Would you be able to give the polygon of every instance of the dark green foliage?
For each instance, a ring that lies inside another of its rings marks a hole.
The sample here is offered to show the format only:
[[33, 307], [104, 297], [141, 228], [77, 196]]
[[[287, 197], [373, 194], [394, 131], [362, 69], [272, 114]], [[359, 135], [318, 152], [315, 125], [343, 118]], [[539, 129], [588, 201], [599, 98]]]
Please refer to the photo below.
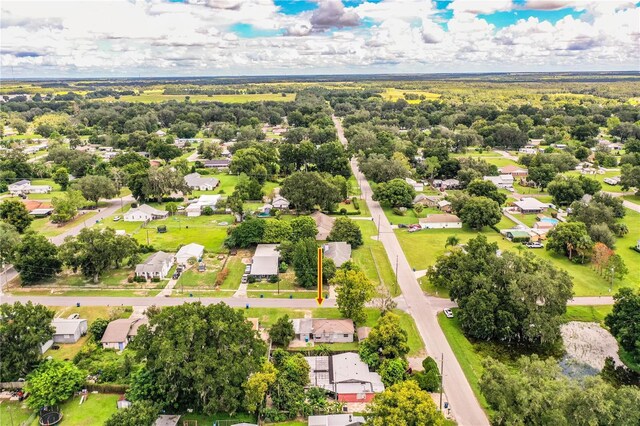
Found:
[[328, 237], [328, 241], [348, 242], [353, 250], [360, 247], [363, 243], [362, 233], [358, 225], [352, 220], [346, 217], [337, 218], [331, 231]]
[[286, 348], [288, 346], [295, 336], [295, 334], [292, 321], [290, 320], [288, 314], [283, 316], [278, 318], [278, 319], [269, 330], [269, 335], [273, 344]]
[[141, 326], [134, 346], [140, 358], [146, 358], [146, 366], [135, 378], [132, 393], [138, 398], [151, 400], [172, 411], [191, 408], [198, 412], [209, 414], [216, 412], [236, 413], [243, 399], [243, 384], [250, 374], [259, 370], [266, 351], [265, 345], [256, 335], [250, 323], [246, 321], [242, 312], [234, 310], [223, 303], [207, 306], [197, 303], [188, 303], [180, 306], [166, 307], [161, 310], [147, 310], [150, 326]]
[[154, 404], [148, 401], [136, 401], [128, 408], [119, 410], [115, 413], [105, 422], [105, 426], [152, 426], [158, 417], [159, 411], [158, 407]]
[[30, 301], [23, 305], [17, 302], [12, 305], [6, 304], [0, 305], [0, 382], [15, 381], [20, 378], [24, 378], [38, 363], [42, 357], [41, 346], [50, 339], [54, 331], [51, 322], [55, 313], [42, 305], [33, 305]]
[[612, 311], [605, 319], [605, 323], [620, 343], [623, 348], [632, 355], [636, 362], [640, 362], [640, 292], [635, 292], [629, 288], [622, 288], [614, 297], [615, 303]]
[[317, 245], [315, 239], [307, 238], [295, 243], [292, 255], [292, 262], [298, 284], [305, 288], [314, 288], [317, 284]]
[[402, 179], [394, 179], [388, 182], [383, 182], [373, 187], [373, 199], [380, 202], [381, 204], [393, 207], [405, 207], [410, 208], [413, 204], [413, 200], [415, 196], [415, 192], [414, 188]]
[[390, 359], [399, 358], [404, 359], [409, 352], [407, 332], [401, 327], [399, 317], [393, 313], [388, 313], [381, 317], [377, 324], [372, 328], [368, 337], [360, 345], [359, 351], [361, 359], [371, 367], [377, 369], [385, 359]]
[[459, 212], [459, 216], [463, 223], [474, 229], [479, 230], [486, 226], [493, 226], [500, 222], [502, 215], [500, 208], [497, 202], [492, 199], [482, 196], [478, 197], [472, 197], [467, 200]]
[[20, 273], [22, 285], [28, 285], [54, 276], [61, 271], [62, 262], [59, 258], [58, 247], [51, 243], [47, 238], [40, 234], [31, 231], [26, 233], [19, 244], [16, 248], [14, 254], [14, 266]]
[[1, 220], [15, 227], [19, 233], [23, 233], [29, 226], [33, 220], [25, 206], [22, 202], [15, 200], [4, 200], [0, 205], [0, 220]]

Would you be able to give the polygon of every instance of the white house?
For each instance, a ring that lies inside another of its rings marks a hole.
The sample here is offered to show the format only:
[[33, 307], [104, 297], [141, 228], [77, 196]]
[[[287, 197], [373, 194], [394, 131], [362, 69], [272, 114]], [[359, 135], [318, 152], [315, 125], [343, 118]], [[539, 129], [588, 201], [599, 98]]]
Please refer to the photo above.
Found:
[[292, 320], [296, 340], [307, 342], [312, 341], [318, 343], [350, 343], [354, 341], [355, 328], [352, 320], [348, 319], [323, 319], [301, 318]]
[[72, 319], [54, 318], [51, 324], [55, 330], [52, 339], [54, 343], [76, 343], [82, 336], [86, 335], [88, 327], [87, 320], [85, 319]]
[[205, 191], [209, 191], [214, 189], [219, 185], [219, 180], [213, 177], [202, 176], [198, 173], [192, 173], [184, 176], [185, 183], [191, 188], [195, 190]]
[[609, 185], [618, 185], [620, 182], [621, 177], [620, 176], [616, 176], [614, 177], [608, 177], [603, 179], [603, 181]]
[[191, 243], [186, 245], [182, 246], [175, 256], [176, 263], [180, 265], [186, 265], [191, 257], [192, 258], [201, 259], [203, 255], [204, 251], [204, 246], [195, 243]]
[[279, 252], [277, 249], [278, 244], [258, 244], [252, 260], [250, 275], [259, 278], [267, 278], [278, 274], [279, 264]]
[[189, 217], [196, 217], [200, 216], [203, 208], [206, 207], [210, 207], [213, 209], [215, 209], [221, 197], [219, 194], [214, 195], [208, 194], [202, 194], [196, 201], [191, 203], [185, 210], [185, 214]]
[[144, 204], [130, 210], [123, 215], [123, 220], [133, 222], [144, 222], [152, 220], [163, 219], [167, 218], [169, 213], [166, 211], [159, 210], [152, 207], [146, 204]]
[[405, 182], [413, 187], [416, 192], [423, 192], [424, 190], [424, 185], [422, 182], [418, 182], [410, 178], [405, 178]]
[[174, 255], [160, 251], [150, 256], [146, 261], [136, 266], [135, 271], [136, 276], [140, 277], [144, 277], [148, 279], [157, 278], [164, 279], [170, 270], [174, 259]]
[[461, 219], [457, 216], [452, 214], [445, 213], [443, 214], [433, 214], [429, 215], [425, 218], [420, 218], [419, 223], [422, 229], [431, 229], [454, 228], [462, 228], [462, 223]]
[[514, 204], [519, 211], [524, 214], [531, 213], [540, 213], [546, 209], [548, 205], [541, 202], [535, 198], [531, 197], [525, 197], [518, 201], [514, 202]]
[[290, 202], [286, 199], [284, 197], [277, 195], [279, 196], [274, 197], [274, 198], [271, 204], [273, 208], [281, 210], [285, 210], [289, 209]]
[[504, 174], [497, 176], [484, 176], [483, 179], [485, 181], [489, 181], [495, 184], [497, 188], [505, 189], [513, 187], [514, 177], [510, 174]]
[[8, 189], [11, 195], [15, 195], [35, 193], [43, 194], [44, 193], [51, 193], [52, 187], [48, 185], [32, 185], [30, 180], [21, 180], [14, 183], [8, 185]]

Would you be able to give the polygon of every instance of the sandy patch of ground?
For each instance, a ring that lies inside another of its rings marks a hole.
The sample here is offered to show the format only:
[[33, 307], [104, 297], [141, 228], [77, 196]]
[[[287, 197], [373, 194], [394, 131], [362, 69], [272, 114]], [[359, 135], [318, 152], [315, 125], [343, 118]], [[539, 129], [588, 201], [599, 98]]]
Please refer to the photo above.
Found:
[[601, 370], [607, 357], [612, 357], [618, 366], [621, 364], [618, 354], [618, 344], [614, 337], [606, 330], [596, 323], [590, 322], [575, 322], [569, 322], [561, 326], [561, 334], [568, 356], [579, 362], [594, 368]]

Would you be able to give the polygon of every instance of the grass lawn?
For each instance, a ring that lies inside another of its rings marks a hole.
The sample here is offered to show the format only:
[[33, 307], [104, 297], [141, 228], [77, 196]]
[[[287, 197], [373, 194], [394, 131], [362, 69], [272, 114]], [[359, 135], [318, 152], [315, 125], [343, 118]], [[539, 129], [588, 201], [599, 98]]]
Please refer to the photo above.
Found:
[[229, 257], [227, 261], [226, 268], [230, 271], [219, 289], [228, 290], [237, 290], [240, 284], [241, 278], [244, 273], [245, 265], [246, 264], [242, 263], [242, 258], [238, 256]]
[[195, 191], [189, 196], [192, 198], [196, 198], [203, 194], [224, 194], [231, 195], [238, 181], [238, 176], [226, 173], [208, 174], [204, 174], [210, 171], [208, 169], [200, 169], [197, 171], [205, 177], [214, 177], [219, 180], [219, 184], [214, 191]]
[[614, 292], [621, 286], [626, 286], [636, 288], [640, 288], [640, 254], [632, 248], [636, 246], [638, 238], [640, 240], [640, 213], [627, 208], [625, 209], [626, 215], [623, 221], [629, 229], [629, 233], [622, 238], [617, 239], [616, 244], [616, 253], [620, 255], [624, 261], [629, 271], [622, 281], [616, 279], [614, 282]]
[[51, 222], [48, 217], [35, 219], [30, 226], [33, 230], [47, 237], [53, 237], [61, 234], [75, 227], [84, 223], [88, 226], [91, 226], [94, 221], [89, 220], [98, 213], [95, 211], [82, 211], [76, 218], [60, 226]]
[[[407, 210], [404, 216], [397, 215], [393, 213], [392, 208], [388, 207], [383, 208], [385, 215], [392, 225], [403, 224], [414, 224], [418, 223], [418, 219], [426, 217], [430, 214], [438, 214], [443, 213], [439, 210], [434, 208], [424, 208], [423, 211], [418, 214], [412, 209]], [[375, 218], [373, 219], [377, 221], [379, 219]]]
[[439, 288], [433, 285], [428, 278], [429, 277], [424, 276], [418, 280], [421, 288], [425, 293], [432, 296], [444, 298], [449, 299], [449, 290], [445, 288]]
[[483, 370], [482, 364], [483, 358], [476, 350], [474, 346], [462, 333], [457, 316], [450, 319], [445, 317], [443, 313], [438, 313], [438, 321], [458, 361], [473, 391], [481, 405], [488, 414], [491, 411], [486, 400], [479, 390], [479, 380], [482, 374]]
[[[160, 220], [150, 221], [146, 228], [142, 228], [142, 222], [120, 222], [114, 223], [109, 219], [95, 226], [106, 226], [124, 230], [142, 244], [150, 244], [157, 250], [176, 252], [180, 244], [197, 243], [202, 245], [210, 252], [217, 253], [226, 252], [223, 243], [226, 236], [226, 226], [219, 226], [220, 222], [233, 223], [233, 217], [229, 215], [214, 215], [212, 216], [188, 217], [183, 216], [179, 218], [175, 216]], [[167, 233], [158, 233], [156, 227], [164, 224], [167, 228]]]
[[635, 195], [635, 194], [633, 195], [624, 195], [623, 198], [625, 200], [635, 204], [639, 204], [640, 206], [640, 195]]
[[[26, 423], [33, 414], [35, 417], [35, 412], [27, 407], [23, 402], [0, 401], [0, 424], [10, 426], [18, 426]], [[35, 420], [34, 424], [38, 424]]]
[[610, 313], [612, 309], [612, 306], [568, 306], [564, 318], [567, 321], [574, 321], [593, 322], [602, 323], [606, 315]]
[[537, 222], [537, 218], [536, 214], [524, 214], [514, 213], [513, 216], [525, 224], [530, 227], [533, 227], [536, 222]]
[[264, 297], [266, 298], [289, 299], [314, 299], [318, 296], [316, 291], [298, 291], [284, 290], [282, 288], [279, 295], [276, 290], [260, 291], [253, 291], [249, 290], [247, 294], [249, 298], [260, 298]]
[[[602, 174], [588, 175], [584, 175], [600, 182], [602, 186], [602, 190], [609, 192], [624, 192], [620, 185], [611, 185], [604, 183], [604, 179], [609, 177], [613, 177], [620, 176], [620, 171], [608, 171]], [[569, 175], [579, 176], [583, 174], [579, 171], [572, 170], [565, 173]]]
[[189, 289], [198, 288], [204, 288], [213, 289], [216, 277], [222, 268], [222, 261], [218, 260], [216, 256], [211, 254], [204, 255], [203, 261], [206, 266], [206, 271], [202, 272], [198, 272], [196, 264], [181, 274], [176, 284], [176, 288], [180, 288], [184, 287]]
[[352, 251], [352, 259], [365, 273], [370, 280], [378, 284], [383, 283], [394, 297], [400, 294], [400, 290], [395, 284], [395, 275], [382, 243], [372, 239], [372, 237], [377, 235], [376, 225], [371, 221], [357, 220], [355, 221], [362, 231], [364, 244], [360, 247]]
[[499, 168], [509, 165], [512, 165], [519, 166], [517, 162], [500, 156], [501, 157], [485, 157], [483, 158], [487, 163], [495, 165]]
[[500, 222], [496, 225], [497, 228], [501, 230], [505, 229], [509, 229], [513, 228], [516, 224], [515, 222], [503, 215]]
[[61, 405], [60, 409], [63, 414], [63, 420], [59, 425], [66, 426], [75, 426], [102, 425], [115, 413], [117, 409], [116, 405], [120, 395], [114, 394], [89, 394], [87, 399], [81, 406], [79, 403], [81, 397], [73, 397]]
[[[189, 420], [197, 420], [199, 426], [208, 426], [213, 425], [215, 421], [220, 420], [233, 420], [239, 423], [245, 422], [250, 423], [254, 423], [256, 418], [249, 414], [243, 413], [236, 414], [232, 416], [225, 413], [218, 413], [211, 416], [204, 415], [200, 414], [188, 413], [180, 416], [180, 421]], [[180, 425], [183, 423], [179, 423]]]

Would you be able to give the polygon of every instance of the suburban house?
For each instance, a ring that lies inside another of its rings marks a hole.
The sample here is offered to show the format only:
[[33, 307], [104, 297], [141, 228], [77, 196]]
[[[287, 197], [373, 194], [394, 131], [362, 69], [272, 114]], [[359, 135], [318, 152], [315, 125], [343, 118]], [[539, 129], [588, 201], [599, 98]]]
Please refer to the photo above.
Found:
[[441, 200], [437, 202], [437, 208], [442, 211], [448, 213], [450, 213], [452, 210], [452, 206], [450, 202], [446, 200]]
[[482, 180], [492, 182], [498, 188], [502, 189], [513, 188], [514, 178], [511, 174], [505, 174], [504, 175], [494, 176], [484, 176]]
[[279, 253], [277, 249], [278, 244], [258, 244], [253, 257], [249, 275], [253, 276], [260, 279], [277, 275], [279, 268]]
[[86, 319], [72, 319], [54, 318], [51, 324], [55, 330], [52, 339], [54, 343], [76, 343], [82, 336], [86, 335], [88, 328], [88, 324]]
[[272, 207], [279, 210], [285, 210], [289, 209], [290, 203], [287, 199], [283, 197], [278, 195], [279, 196], [275, 196], [271, 203]]
[[539, 152], [539, 148], [537, 148], [530, 146], [526, 146], [524, 147], [519, 149], [518, 152], [521, 154], [526, 154], [533, 155]]
[[310, 367], [310, 386], [320, 387], [331, 393], [339, 402], [370, 402], [376, 393], [384, 391], [384, 386], [378, 373], [371, 372], [366, 364], [362, 361], [357, 353], [350, 352], [328, 356], [304, 357]]
[[503, 175], [510, 175], [514, 178], [522, 178], [528, 176], [528, 170], [514, 165], [508, 165], [502, 167], [498, 169], [500, 174]]
[[457, 216], [452, 214], [445, 213], [443, 214], [431, 214], [424, 218], [419, 218], [419, 223], [422, 229], [431, 229], [454, 228], [462, 228], [462, 223], [461, 219]]
[[355, 328], [352, 320], [348, 319], [324, 319], [302, 318], [292, 320], [295, 334], [295, 339], [299, 341], [321, 343], [350, 343], [354, 341]]
[[315, 221], [318, 231], [315, 239], [323, 241], [327, 239], [329, 234], [333, 228], [335, 222], [335, 218], [333, 218], [319, 211], [315, 211], [309, 216]]
[[189, 217], [198, 217], [202, 215], [202, 208], [209, 207], [215, 210], [218, 203], [222, 195], [203, 194], [196, 200], [188, 205], [185, 210], [185, 214]]
[[150, 206], [146, 204], [142, 204], [136, 208], [131, 209], [123, 214], [123, 220], [131, 222], [144, 222], [152, 220], [164, 219], [168, 217], [169, 213], [166, 211], [159, 210]]
[[523, 214], [532, 213], [540, 213], [546, 209], [548, 205], [541, 202], [535, 198], [529, 197], [525, 197], [518, 201], [514, 202], [515, 207]]
[[141, 318], [117, 319], [109, 323], [102, 337], [101, 342], [104, 349], [114, 349], [120, 351], [126, 348], [131, 339], [137, 335], [139, 327], [144, 324], [148, 324], [148, 319], [145, 317]]
[[331, 414], [329, 415], [314, 415], [308, 417], [308, 426], [361, 426], [365, 424], [365, 419], [364, 417], [351, 414]]
[[36, 208], [38, 209], [34, 209], [29, 212], [29, 215], [33, 216], [37, 218], [41, 218], [46, 217], [51, 215], [54, 210], [53, 208]]
[[511, 241], [522, 242], [528, 241], [532, 238], [529, 232], [525, 230], [515, 229], [509, 229], [504, 231], [504, 234], [507, 239]]
[[449, 189], [456, 189], [460, 187], [460, 183], [459, 180], [455, 179], [449, 179], [443, 180], [435, 179], [437, 180], [433, 180], [432, 186], [436, 189], [438, 189], [442, 191]]
[[410, 178], [405, 178], [405, 182], [413, 187], [413, 189], [417, 192], [423, 192], [424, 190], [424, 185], [422, 182], [418, 182]]
[[147, 279], [157, 278], [164, 279], [170, 270], [174, 260], [174, 256], [172, 254], [159, 251], [150, 256], [146, 261], [136, 266], [135, 273], [137, 277], [144, 277]]
[[204, 253], [204, 246], [195, 243], [191, 243], [181, 247], [178, 251], [175, 256], [176, 263], [179, 265], [187, 265], [190, 258], [194, 258], [197, 260], [201, 259]]
[[198, 173], [190, 173], [192, 174], [185, 175], [184, 178], [185, 183], [191, 188], [195, 190], [205, 191], [209, 191], [214, 189], [219, 185], [219, 180], [213, 177], [202, 176]]
[[431, 207], [436, 207], [438, 202], [444, 198], [441, 196], [437, 196], [422, 194], [418, 194], [414, 197], [413, 202], [413, 204], [420, 204], [424, 206]]
[[49, 193], [52, 191], [52, 187], [48, 185], [32, 185], [30, 180], [21, 180], [8, 185], [8, 190], [11, 195], [17, 195], [35, 193], [41, 194], [45, 193]]
[[202, 163], [205, 168], [210, 168], [223, 169], [228, 168], [231, 162], [231, 160], [227, 158], [224, 159], [206, 160]]
[[332, 259], [336, 267], [340, 267], [346, 262], [350, 260], [351, 256], [351, 245], [345, 242], [330, 242], [323, 245], [323, 251], [324, 257]]

